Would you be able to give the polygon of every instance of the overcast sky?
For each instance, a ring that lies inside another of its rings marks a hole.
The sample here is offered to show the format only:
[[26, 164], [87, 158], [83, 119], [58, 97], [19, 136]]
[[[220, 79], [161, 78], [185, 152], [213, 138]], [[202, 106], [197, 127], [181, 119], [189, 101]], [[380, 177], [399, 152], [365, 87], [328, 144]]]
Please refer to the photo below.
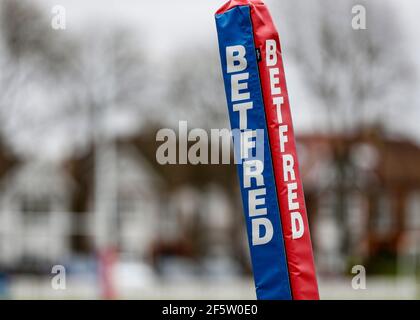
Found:
[[[50, 11], [53, 5], [62, 5], [66, 8], [67, 16], [67, 28], [69, 32], [82, 32], [86, 28], [102, 28], [115, 23], [123, 25], [129, 25], [139, 30], [150, 54], [158, 62], [165, 58], [165, 54], [174, 48], [188, 48], [205, 45], [213, 46], [217, 41], [214, 20], [214, 13], [226, 0], [156, 0], [150, 1], [128, 0], [39, 0], [44, 6], [45, 10]], [[417, 16], [420, 12], [420, 1], [412, 0], [389, 0], [395, 9], [395, 17], [401, 21], [404, 35], [409, 43], [410, 52], [420, 74], [420, 20]], [[304, 116], [305, 111], [297, 112], [293, 105], [307, 104], [302, 95], [294, 73], [294, 68], [285, 61], [286, 67], [286, 72], [291, 99], [293, 116], [297, 130], [303, 131], [311, 126], [311, 117]], [[418, 126], [419, 110], [416, 117], [410, 117], [404, 120], [404, 128], [408, 128], [406, 131], [420, 142], [420, 130]], [[420, 110], [420, 85], [415, 92], [419, 92], [416, 105]], [[265, 0], [268, 6], [278, 0]], [[281, 21], [275, 21], [279, 28], [281, 31]], [[285, 52], [288, 48], [283, 48]]]
[[[38, 0], [47, 5], [46, 9], [56, 4], [63, 5], [67, 10], [67, 23], [69, 30], [77, 30], [86, 26], [84, 22], [103, 21], [112, 21], [123, 24], [128, 23], [140, 28], [149, 39], [149, 45], [159, 53], [163, 53], [162, 48], [166, 48], [175, 42], [180, 43], [204, 40], [211, 41], [215, 40], [215, 30], [213, 13], [227, 0], [155, 0], [151, 1], [133, 0], [44, 0]], [[417, 16], [420, 12], [420, 1], [414, 0], [390, 0], [396, 9], [396, 14], [404, 24], [411, 37], [415, 37], [416, 43], [420, 50], [420, 44], [418, 37], [420, 26], [420, 20]], [[266, 0], [268, 7], [272, 3], [279, 0]]]

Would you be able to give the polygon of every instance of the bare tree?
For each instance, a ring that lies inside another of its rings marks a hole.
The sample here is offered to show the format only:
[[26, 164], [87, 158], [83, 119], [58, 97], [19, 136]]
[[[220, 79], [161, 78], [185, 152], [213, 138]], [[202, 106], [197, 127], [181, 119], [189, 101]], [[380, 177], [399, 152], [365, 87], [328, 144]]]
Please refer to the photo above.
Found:
[[[338, 132], [349, 131], [387, 120], [387, 111], [394, 105], [402, 91], [412, 78], [411, 66], [404, 51], [404, 41], [398, 19], [388, 1], [359, 1], [347, 0], [338, 2], [329, 0], [308, 3], [304, 1], [287, 2], [284, 7], [279, 7], [278, 12], [285, 24], [287, 52], [291, 51], [301, 72], [303, 81], [325, 109], [327, 116], [329, 129]], [[352, 25], [353, 14], [351, 9], [356, 5], [362, 5], [366, 8], [367, 18], [367, 29], [353, 30]]]
[[[142, 38], [126, 29], [115, 26], [85, 28], [84, 34], [64, 33], [52, 30], [48, 17], [42, 14], [39, 8], [28, 0], [3, 0], [0, 5], [0, 86], [0, 133], [17, 152], [32, 159], [45, 151], [48, 140], [60, 137], [61, 158], [74, 157], [74, 161], [69, 161], [68, 170], [78, 184], [72, 198], [70, 211], [85, 213], [88, 209], [88, 197], [95, 194], [95, 200], [104, 200], [106, 208], [114, 205], [106, 200], [109, 190], [115, 191], [115, 176], [110, 176], [109, 159], [114, 159], [113, 141], [117, 135], [127, 133], [127, 126], [135, 127], [135, 122], [147, 117], [148, 113], [144, 112], [142, 97], [150, 81], [150, 77], [142, 48]], [[76, 239], [79, 247], [86, 248], [84, 239]], [[116, 201], [113, 193], [110, 201]]]
[[[89, 150], [87, 159], [75, 156], [71, 164], [72, 171], [80, 184], [79, 189], [88, 191], [93, 198], [93, 210], [95, 214], [95, 228], [96, 244], [100, 250], [104, 250], [108, 247], [116, 245], [118, 241], [117, 176], [116, 168], [117, 154], [116, 140], [118, 136], [130, 134], [139, 127], [137, 122], [147, 121], [148, 114], [145, 109], [144, 96], [151, 80], [143, 50], [142, 39], [128, 30], [115, 27], [103, 29], [104, 28], [86, 28], [90, 31], [81, 37], [79, 53], [74, 62], [74, 76], [73, 83], [69, 85], [73, 94], [72, 98], [62, 111], [84, 132], [85, 144]], [[74, 204], [81, 208], [86, 209], [86, 198], [83, 193], [77, 192], [73, 200]], [[92, 165], [88, 180], [83, 173], [84, 167], [88, 162]]]
[[176, 120], [186, 120], [197, 126], [208, 129], [221, 127], [225, 128], [229, 126], [227, 118], [227, 113], [225, 96], [218, 52], [216, 47], [207, 48], [203, 47], [192, 50], [186, 50], [176, 55], [173, 61], [176, 61], [171, 68], [170, 80], [168, 86], [168, 101], [171, 108], [176, 108], [177, 112]]
[[[42, 135], [51, 123], [46, 120], [53, 117], [58, 110], [57, 97], [68, 70], [75, 48], [72, 41], [58, 35], [51, 29], [48, 18], [31, 2], [26, 0], [15, 1], [11, 0], [5, 0], [0, 3], [0, 67], [2, 71], [0, 75], [0, 134], [4, 136], [4, 140], [16, 149], [22, 135], [33, 138]], [[43, 107], [36, 103], [34, 97], [38, 98], [42, 95], [51, 97], [49, 115], [46, 119], [40, 111]], [[20, 150], [16, 151], [23, 154], [27, 151]]]
[[[324, 0], [315, 2], [298, 0], [277, 3], [275, 13], [283, 23], [280, 27], [284, 51], [286, 55], [291, 52], [300, 73], [300, 78], [315, 100], [313, 110], [316, 114], [323, 113], [324, 122], [319, 127], [331, 134], [348, 135], [357, 132], [363, 132], [374, 126], [387, 127], [395, 113], [395, 109], [407, 108], [403, 98], [408, 91], [408, 84], [412, 77], [411, 67], [405, 54], [404, 45], [397, 17], [387, 1], [355, 1], [351, 0], [339, 1]], [[332, 139], [332, 152], [335, 176], [332, 188], [335, 194], [335, 212], [339, 224], [343, 229], [342, 254], [348, 253], [349, 231], [347, 226], [348, 202], [348, 187], [354, 188], [354, 169], [351, 162], [349, 151], [338, 139]], [[367, 13], [367, 29], [353, 30], [352, 25], [353, 14], [351, 9], [356, 5], [364, 5]]]

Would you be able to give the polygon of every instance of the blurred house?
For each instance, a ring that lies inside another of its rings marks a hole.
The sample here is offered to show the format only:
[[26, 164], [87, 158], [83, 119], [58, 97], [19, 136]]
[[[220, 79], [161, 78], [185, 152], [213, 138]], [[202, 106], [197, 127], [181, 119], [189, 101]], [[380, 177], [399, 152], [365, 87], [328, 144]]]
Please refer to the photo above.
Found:
[[[96, 253], [98, 241], [97, 230], [106, 230], [110, 246], [115, 247], [121, 257], [130, 261], [147, 262], [162, 274], [176, 274], [199, 273], [201, 269], [210, 274], [237, 273], [238, 267], [234, 260], [245, 265], [245, 270], [249, 270], [244, 243], [244, 229], [236, 221], [242, 214], [238, 201], [239, 191], [236, 184], [236, 172], [234, 166], [158, 166], [155, 160], [155, 132], [151, 130], [133, 137], [120, 139], [104, 148], [116, 151], [116, 158], [108, 157], [105, 151], [103, 171], [97, 171], [98, 162], [96, 146], [81, 150], [72, 157], [59, 163], [28, 161], [9, 171], [3, 180], [6, 187], [0, 197], [0, 265], [16, 271], [24, 269], [29, 272], [37, 272], [43, 266], [62, 261], [70, 261], [73, 255], [91, 255]], [[229, 196], [228, 190], [234, 190], [234, 196]], [[105, 194], [98, 196], [97, 188]], [[100, 175], [99, 180], [95, 180], [96, 173]]]
[[161, 201], [155, 190], [159, 188], [163, 182], [150, 165], [136, 148], [126, 145], [119, 148], [117, 160], [117, 201], [116, 199], [117, 224], [116, 231], [119, 236], [117, 240], [117, 244], [120, 252], [127, 255], [130, 255], [138, 259], [144, 259], [147, 255], [149, 249], [159, 227], [159, 218], [162, 206]]
[[156, 151], [159, 144], [156, 140], [156, 128], [150, 127], [139, 134], [129, 138], [120, 140], [119, 145], [126, 145], [135, 146], [148, 162], [153, 172], [158, 175], [163, 183], [154, 191], [161, 200], [161, 212], [157, 222], [158, 228], [150, 248], [149, 257], [152, 264], [163, 276], [168, 273], [175, 274], [192, 274], [203, 273], [215, 276], [234, 274], [250, 271], [247, 252], [241, 205], [235, 165], [172, 165], [162, 166], [156, 162]]
[[[97, 249], [97, 230], [104, 226], [111, 244], [125, 260], [146, 262], [162, 275], [206, 274], [213, 275], [250, 273], [250, 267], [235, 165], [158, 165], [155, 160], [157, 144], [154, 130], [147, 130], [131, 137], [121, 138], [106, 147], [115, 151], [115, 157], [105, 157], [104, 171], [97, 171], [98, 160], [93, 146], [60, 163], [25, 162], [8, 171], [3, 180], [4, 190], [0, 198], [0, 262], [1, 266], [21, 265], [32, 259], [48, 263], [76, 255], [93, 255]], [[370, 272], [388, 272], [386, 265], [393, 264], [398, 256], [408, 254], [419, 258], [420, 210], [420, 147], [406, 140], [389, 139], [377, 130], [359, 132], [348, 136], [307, 135], [298, 137], [300, 161], [318, 271], [322, 274], [340, 274], [348, 272], [349, 263], [366, 263]], [[107, 185], [107, 189], [115, 191], [98, 198], [97, 183]], [[338, 170], [345, 171], [344, 184], [339, 183]], [[336, 162], [337, 152], [344, 161], [339, 168]], [[107, 214], [98, 214], [101, 207]], [[100, 180], [95, 180], [95, 174], [100, 174]]]
[[[95, 200], [92, 193], [93, 182], [89, 179], [81, 179], [75, 166], [81, 166], [82, 176], [93, 177], [89, 163], [92, 157], [86, 156], [68, 160], [63, 163], [26, 162], [18, 166], [4, 177], [3, 182], [6, 187], [0, 196], [0, 264], [5, 266], [18, 265], [32, 259], [42, 262], [64, 261], [71, 254], [87, 252], [94, 253], [94, 229], [93, 204]], [[149, 249], [159, 215], [159, 199], [153, 191], [155, 183], [159, 183], [158, 178], [142, 159], [141, 155], [125, 147], [118, 155], [117, 163], [118, 179], [116, 183], [118, 194], [116, 204], [117, 212], [115, 230], [120, 251], [143, 257]], [[80, 201], [87, 202], [80, 205]]]
[[[391, 139], [376, 129], [358, 132], [347, 136], [306, 135], [298, 138], [305, 193], [311, 222], [317, 261], [318, 271], [328, 274], [348, 271], [348, 265], [355, 262], [366, 263], [370, 272], [396, 272], [398, 255], [411, 254], [418, 260], [420, 256], [420, 249], [417, 245], [420, 241], [420, 146], [404, 139]], [[344, 205], [345, 217], [343, 221], [339, 220], [340, 198]], [[338, 185], [339, 169], [345, 172], [343, 185]], [[346, 251], [340, 250], [342, 242], [347, 242]], [[337, 163], [337, 159], [343, 159], [342, 163]], [[343, 198], [338, 194], [338, 190], [342, 192]]]
[[67, 256], [70, 252], [68, 237], [71, 216], [68, 212], [68, 207], [72, 185], [71, 178], [64, 173], [60, 168], [50, 163], [42, 163], [36, 162], [24, 162], [17, 166], [4, 177], [4, 190], [0, 195], [0, 263], [7, 266], [16, 265], [26, 260], [41, 260], [52, 261]]

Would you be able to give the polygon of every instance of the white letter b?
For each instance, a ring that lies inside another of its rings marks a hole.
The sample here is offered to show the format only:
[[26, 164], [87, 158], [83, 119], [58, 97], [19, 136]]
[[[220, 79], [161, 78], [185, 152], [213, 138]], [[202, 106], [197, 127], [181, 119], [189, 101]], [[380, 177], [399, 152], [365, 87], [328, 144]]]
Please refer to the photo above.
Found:
[[232, 46], [226, 47], [227, 70], [227, 73], [231, 73], [244, 71], [247, 67], [247, 61], [245, 57], [246, 51], [245, 47], [241, 45], [237, 45], [239, 46]]

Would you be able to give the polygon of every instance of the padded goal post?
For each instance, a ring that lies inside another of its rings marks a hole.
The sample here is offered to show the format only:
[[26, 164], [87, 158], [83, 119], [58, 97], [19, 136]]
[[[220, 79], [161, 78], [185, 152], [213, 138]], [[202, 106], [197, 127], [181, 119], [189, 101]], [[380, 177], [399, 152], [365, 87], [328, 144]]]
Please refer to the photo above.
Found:
[[[319, 299], [318, 289], [304, 195], [300, 175], [291, 114], [287, 90], [279, 37], [268, 9], [261, 0], [231, 0], [219, 9], [215, 16], [218, 34], [220, 55], [232, 130], [239, 130], [240, 134], [234, 134], [235, 153], [241, 160], [238, 165], [242, 196], [257, 295], [258, 299]], [[259, 148], [263, 148], [263, 152], [258, 152]]]

